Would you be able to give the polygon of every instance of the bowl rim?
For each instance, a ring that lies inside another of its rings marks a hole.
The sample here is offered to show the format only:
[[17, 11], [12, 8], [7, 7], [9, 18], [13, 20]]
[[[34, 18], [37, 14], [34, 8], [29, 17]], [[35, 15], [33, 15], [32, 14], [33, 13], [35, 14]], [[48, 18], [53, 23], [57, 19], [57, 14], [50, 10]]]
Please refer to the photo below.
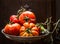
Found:
[[25, 37], [27, 36], [22, 37], [24, 36], [19, 36], [11, 35], [4, 33], [4, 29], [1, 30], [1, 31], [4, 35], [9, 36], [17, 37], [26, 38], [32, 38], [39, 37], [46, 36], [51, 32], [47, 31], [49, 33], [47, 33], [43, 35], [37, 36], [33, 36]]

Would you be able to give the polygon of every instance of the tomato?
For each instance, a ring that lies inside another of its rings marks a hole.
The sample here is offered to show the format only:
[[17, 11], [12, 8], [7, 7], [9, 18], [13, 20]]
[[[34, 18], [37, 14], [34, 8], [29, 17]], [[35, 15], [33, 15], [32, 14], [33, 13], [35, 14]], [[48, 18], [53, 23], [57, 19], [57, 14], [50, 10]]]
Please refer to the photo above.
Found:
[[10, 17], [10, 21], [14, 23], [18, 23], [19, 21], [17, 17], [17, 15], [11, 15]]
[[20, 33], [25, 31], [27, 29], [23, 26], [21, 26], [20, 31]]
[[33, 30], [34, 31], [31, 31], [33, 36], [39, 36], [39, 33], [37, 31]]
[[20, 32], [20, 36], [38, 36], [39, 34], [38, 29], [36, 27], [30, 28], [25, 28], [24, 26], [24, 29], [20, 29], [20, 30], [24, 30]]
[[36, 26], [35, 26], [31, 29], [31, 33], [34, 35], [32, 36], [38, 36], [39, 34], [39, 28]]
[[22, 25], [25, 26], [27, 28], [29, 28], [30, 25], [29, 22], [26, 22]]
[[35, 26], [35, 24], [33, 23], [26, 22], [22, 25], [25, 26], [27, 28], [31, 28]]
[[11, 35], [17, 35], [21, 32], [19, 32], [21, 26], [19, 25], [21, 24], [15, 23], [13, 24], [7, 24], [4, 29], [4, 32]]
[[26, 27], [25, 26], [21, 26], [20, 31], [20, 36], [28, 36], [29, 35], [26, 31]]
[[36, 18], [34, 13], [29, 11], [25, 11], [24, 13], [23, 11], [19, 17], [19, 22], [22, 24], [26, 22], [26, 21], [30, 22], [34, 22], [32, 23], [36, 22]]
[[30, 23], [29, 29], [30, 28], [31, 28], [35, 26], [35, 24], [34, 23]]
[[23, 36], [24, 32], [20, 32], [19, 36]]
[[21, 31], [20, 36], [26, 36], [24, 37], [33, 36], [31, 33], [24, 32], [22, 32]]
[[11, 27], [11, 26], [12, 25], [8, 24], [4, 27], [4, 32], [7, 33], [11, 34], [10, 33], [9, 31]]
[[21, 34], [20, 32], [20, 36], [23, 36], [28, 37], [30, 35], [26, 32], [22, 32]]
[[35, 31], [39, 32], [38, 26], [37, 28], [36, 26], [32, 28], [32, 31]]

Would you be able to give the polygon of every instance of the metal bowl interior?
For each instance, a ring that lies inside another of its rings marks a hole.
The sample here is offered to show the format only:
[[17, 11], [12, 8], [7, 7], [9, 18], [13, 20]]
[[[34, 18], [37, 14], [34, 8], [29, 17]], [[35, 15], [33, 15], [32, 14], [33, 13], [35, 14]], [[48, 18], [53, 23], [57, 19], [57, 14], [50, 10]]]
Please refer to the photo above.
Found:
[[45, 37], [49, 35], [49, 32], [46, 33], [46, 34], [38, 36], [31, 36], [27, 37], [17, 36], [11, 35], [4, 33], [4, 29], [3, 28], [1, 32], [5, 35], [3, 36], [7, 37], [9, 39], [14, 40], [20, 42], [28, 42], [29, 40], [29, 42], [38, 40]]

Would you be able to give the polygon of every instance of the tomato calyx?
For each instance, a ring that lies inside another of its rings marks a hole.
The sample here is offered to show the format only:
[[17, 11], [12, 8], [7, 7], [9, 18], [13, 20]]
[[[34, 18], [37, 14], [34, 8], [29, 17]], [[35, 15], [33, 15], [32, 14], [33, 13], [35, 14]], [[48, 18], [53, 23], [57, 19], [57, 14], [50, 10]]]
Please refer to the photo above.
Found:
[[24, 20], [27, 22], [31, 19], [27, 16], [25, 16]]
[[31, 33], [31, 28], [27, 28], [25, 32], [30, 33]]

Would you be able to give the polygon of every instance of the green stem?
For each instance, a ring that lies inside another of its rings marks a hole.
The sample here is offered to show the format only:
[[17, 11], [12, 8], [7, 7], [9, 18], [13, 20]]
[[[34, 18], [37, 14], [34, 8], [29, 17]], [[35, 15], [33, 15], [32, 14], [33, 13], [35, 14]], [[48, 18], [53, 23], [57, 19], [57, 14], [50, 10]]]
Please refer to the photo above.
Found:
[[27, 28], [26, 31], [27, 33], [31, 33], [31, 28]]

